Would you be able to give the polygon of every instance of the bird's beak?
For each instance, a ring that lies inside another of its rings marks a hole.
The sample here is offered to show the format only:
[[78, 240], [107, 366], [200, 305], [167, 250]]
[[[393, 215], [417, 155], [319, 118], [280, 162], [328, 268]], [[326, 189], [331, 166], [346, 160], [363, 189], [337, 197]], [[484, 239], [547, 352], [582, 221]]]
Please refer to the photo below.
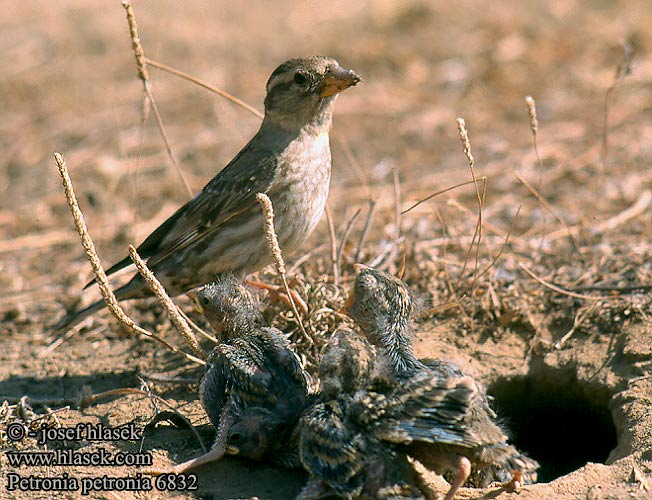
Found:
[[190, 297], [193, 302], [194, 310], [200, 314], [204, 314], [204, 310], [200, 303], [199, 302], [196, 292], [192, 290], [186, 293], [188, 297]]
[[331, 65], [328, 70], [323, 80], [320, 91], [320, 97], [325, 97], [332, 96], [343, 91], [352, 86], [354, 86], [361, 81], [361, 78], [352, 70], [347, 69], [339, 65]]
[[364, 264], [357, 263], [353, 265], [354, 269], [355, 273], [356, 271], [356, 275], [360, 275], [364, 270], [370, 269], [369, 266], [364, 265]]
[[226, 454], [231, 455], [238, 455], [239, 453], [239, 448], [235, 446], [231, 445], [226, 445], [225, 452]]

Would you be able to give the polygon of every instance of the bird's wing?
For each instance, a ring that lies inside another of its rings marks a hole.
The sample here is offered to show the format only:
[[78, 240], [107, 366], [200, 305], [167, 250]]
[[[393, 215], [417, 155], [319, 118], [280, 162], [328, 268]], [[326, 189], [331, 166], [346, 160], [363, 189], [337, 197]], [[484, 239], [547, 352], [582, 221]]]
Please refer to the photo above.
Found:
[[199, 393], [202, 404], [205, 410], [214, 426], [218, 426], [221, 418], [221, 414], [228, 395], [226, 391], [226, 381], [223, 375], [223, 365], [224, 359], [218, 345], [210, 355], [207, 361], [205, 370], [200, 382]]
[[257, 135], [232, 161], [209, 182], [200, 193], [172, 216], [175, 220], [166, 229], [167, 221], [163, 223], [161, 234], [158, 229], [143, 242], [144, 250], [152, 255], [148, 263], [150, 267], [155, 266], [180, 250], [194, 244], [215, 231], [224, 223], [240, 214], [249, 210], [257, 204], [256, 193], [267, 193], [271, 187], [278, 165], [276, 152], [262, 144]]
[[338, 493], [343, 496], [347, 494], [352, 495], [362, 487], [364, 463], [364, 446], [360, 439], [346, 423], [344, 419], [342, 406], [340, 401], [316, 404], [301, 420], [302, 425], [299, 448], [301, 462], [306, 470], [326, 483]]
[[[256, 202], [256, 193], [267, 193], [272, 183], [278, 164], [276, 151], [264, 145], [257, 134], [194, 198], [181, 207], [146, 238], [137, 249], [140, 256], [147, 259], [150, 267], [162, 262], [178, 251], [196, 242], [217, 229], [225, 222], [252, 207]], [[131, 259], [126, 257], [106, 270], [109, 275], [131, 264]], [[93, 284], [94, 280], [85, 286]]]
[[278, 374], [283, 374], [289, 378], [295, 386], [301, 387], [302, 391], [307, 395], [308, 381], [307, 375], [301, 364], [300, 359], [291, 347], [289, 342], [277, 328], [265, 328], [260, 329], [260, 335], [266, 346], [266, 357], [271, 363], [271, 368]]
[[443, 379], [425, 371], [418, 374], [405, 381], [391, 394], [387, 396], [361, 391], [354, 398], [355, 403], [350, 405], [350, 411], [355, 412], [355, 419], [373, 427], [375, 436], [383, 441], [406, 444], [415, 441], [452, 444], [463, 446], [472, 446], [475, 442], [474, 436], [468, 433], [464, 420], [476, 397], [476, 386], [471, 378], [465, 377]]
[[260, 406], [267, 407], [276, 404], [276, 394], [271, 390], [274, 381], [272, 372], [264, 365], [264, 356], [256, 344], [245, 339], [237, 338], [232, 343], [218, 346], [221, 357], [221, 365], [222, 375], [226, 381], [229, 396], [242, 406]]

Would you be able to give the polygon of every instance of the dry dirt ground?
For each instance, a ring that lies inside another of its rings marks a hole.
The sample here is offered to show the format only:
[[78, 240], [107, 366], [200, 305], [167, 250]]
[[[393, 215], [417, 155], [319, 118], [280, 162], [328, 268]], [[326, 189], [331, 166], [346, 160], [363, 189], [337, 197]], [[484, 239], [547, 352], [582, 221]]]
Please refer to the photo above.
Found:
[[[337, 311], [352, 281], [355, 260], [397, 272], [405, 261], [405, 276], [421, 306], [414, 320], [418, 355], [452, 358], [485, 383], [516, 444], [542, 463], [539, 484], [526, 486], [519, 496], [496, 489], [463, 488], [458, 498], [581, 499], [652, 498], [652, 345], [650, 333], [652, 280], [651, 161], [652, 13], [647, 1], [477, 1], [185, 2], [142, 0], [135, 7], [146, 55], [221, 87], [261, 109], [266, 78], [278, 63], [293, 55], [329, 53], [364, 76], [364, 83], [339, 98], [332, 140], [334, 166], [330, 203], [337, 242], [341, 247], [340, 286], [336, 286], [326, 219], [299, 253], [288, 257], [295, 288], [309, 300], [305, 325], [318, 347], [344, 318]], [[11, 467], [8, 451], [68, 449], [148, 452], [159, 467], [194, 457], [202, 450], [193, 432], [163, 422], [136, 441], [96, 442], [10, 440], [10, 423], [72, 427], [79, 423], [134, 424], [141, 430], [159, 410], [175, 409], [196, 425], [203, 440], [210, 444], [211, 430], [196, 397], [197, 366], [123, 329], [104, 311], [57, 345], [49, 328], [67, 311], [98, 297], [97, 290], [80, 291], [91, 274], [77, 238], [52, 157], [54, 150], [64, 154], [91, 232], [104, 263], [113, 263], [188, 198], [172, 167], [152, 117], [141, 126], [142, 87], [136, 76], [124, 12], [119, 2], [68, 0], [53, 2], [29, 0], [5, 6], [0, 15], [0, 336], [0, 498], [78, 498], [81, 492], [7, 491], [9, 475], [82, 478], [134, 476], [135, 467]], [[193, 84], [150, 67], [153, 89], [176, 159], [196, 192], [240, 149], [258, 127], [257, 117]], [[302, 473], [227, 458], [198, 470], [199, 491], [178, 493], [114, 491], [91, 492], [90, 498], [293, 498], [304, 480]], [[456, 116], [467, 120], [477, 178], [486, 177], [479, 244], [474, 239], [479, 210], [475, 186], [469, 184], [444, 193], [397, 218], [398, 213], [426, 195], [472, 179], [456, 128]], [[159, 305], [152, 299], [125, 306], [137, 322], [177, 345], [183, 345]], [[312, 369], [317, 348], [306, 348], [291, 312], [263, 297], [268, 321], [288, 332]], [[538, 162], [524, 96], [534, 96], [538, 113]], [[626, 75], [623, 43], [631, 50], [631, 73]], [[446, 491], [444, 480], [431, 474], [428, 478], [441, 493]], [[604, 119], [607, 98], [610, 102], [605, 148]], [[126, 394], [124, 389], [142, 389], [152, 395]], [[189, 299], [181, 297], [178, 305], [190, 312]], [[360, 245], [366, 219], [371, 230]], [[260, 276], [275, 282], [273, 269]]]

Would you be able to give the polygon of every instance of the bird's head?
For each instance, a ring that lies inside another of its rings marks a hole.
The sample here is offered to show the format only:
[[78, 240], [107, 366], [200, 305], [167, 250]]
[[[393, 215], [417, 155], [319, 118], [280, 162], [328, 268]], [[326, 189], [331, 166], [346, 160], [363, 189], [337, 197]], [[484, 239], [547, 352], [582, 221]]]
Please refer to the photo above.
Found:
[[222, 275], [217, 280], [203, 286], [189, 294], [195, 302], [196, 308], [203, 314], [214, 329], [218, 332], [223, 332], [228, 335], [237, 335], [260, 321], [260, 313], [257, 300], [238, 278], [232, 275]]
[[226, 443], [226, 453], [232, 455], [236, 455], [255, 460], [262, 460], [269, 451], [275, 439], [279, 438], [279, 433], [281, 422], [271, 411], [263, 408], [250, 408], [245, 410], [239, 417], [237, 421], [228, 431]]
[[281, 64], [271, 75], [267, 84], [267, 94], [265, 100], [265, 121], [289, 130], [300, 130], [307, 126], [313, 128], [318, 132], [329, 129], [332, 121], [333, 104], [338, 94], [362, 80], [354, 71], [344, 68], [337, 60], [322, 56], [313, 56], [291, 59]]
[[385, 347], [394, 342], [402, 342], [413, 308], [413, 303], [407, 285], [399, 279], [387, 273], [356, 263], [355, 268], [358, 275], [347, 304], [349, 315], [354, 319], [370, 342], [375, 345]]

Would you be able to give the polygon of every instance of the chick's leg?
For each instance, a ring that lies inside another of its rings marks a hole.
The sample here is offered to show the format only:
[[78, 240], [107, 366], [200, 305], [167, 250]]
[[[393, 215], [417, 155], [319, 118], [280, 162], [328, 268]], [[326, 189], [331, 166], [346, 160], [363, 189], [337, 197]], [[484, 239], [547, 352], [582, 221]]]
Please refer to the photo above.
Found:
[[308, 311], [308, 306], [301, 296], [293, 289], [289, 288], [291, 299], [289, 298], [284, 287], [250, 280], [245, 280], [245, 284], [254, 288], [266, 290], [274, 297], [281, 301], [290, 307], [292, 306], [291, 300], [293, 301], [299, 311], [305, 315]]
[[164, 474], [182, 474], [201, 465], [211, 462], [220, 460], [225, 455], [227, 434], [234, 421], [234, 416], [228, 404], [222, 411], [219, 425], [215, 442], [211, 449], [207, 453], [177, 465], [168, 469], [146, 469], [142, 471], [145, 474], [158, 476]]
[[444, 500], [453, 500], [454, 497], [459, 488], [463, 485], [468, 478], [471, 472], [471, 463], [467, 458], [463, 456], [459, 456], [457, 462], [457, 472], [454, 480], [452, 484], [450, 489], [446, 495]]

